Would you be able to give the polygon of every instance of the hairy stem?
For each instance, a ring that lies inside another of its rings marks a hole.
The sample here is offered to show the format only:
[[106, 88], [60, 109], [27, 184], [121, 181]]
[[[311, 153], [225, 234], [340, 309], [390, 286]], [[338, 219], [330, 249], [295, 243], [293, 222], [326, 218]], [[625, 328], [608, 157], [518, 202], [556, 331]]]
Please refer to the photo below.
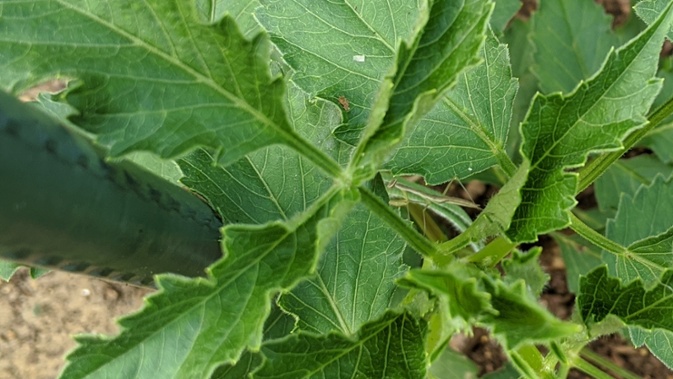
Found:
[[596, 246], [615, 254], [625, 254], [628, 250], [621, 245], [609, 239], [591, 228], [573, 214], [569, 212], [571, 220], [571, 229], [582, 237]]

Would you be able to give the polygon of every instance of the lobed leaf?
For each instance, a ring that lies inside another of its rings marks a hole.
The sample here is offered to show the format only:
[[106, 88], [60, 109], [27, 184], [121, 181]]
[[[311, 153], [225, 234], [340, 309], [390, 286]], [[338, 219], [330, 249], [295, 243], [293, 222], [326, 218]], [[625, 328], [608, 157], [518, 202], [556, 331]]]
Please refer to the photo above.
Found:
[[449, 323], [456, 329], [463, 329], [470, 325], [478, 325], [487, 327], [498, 337], [507, 349], [515, 349], [523, 344], [547, 341], [577, 333], [577, 326], [560, 321], [536, 303], [527, 289], [523, 280], [507, 283], [499, 279], [493, 279], [482, 273], [477, 273], [475, 268], [454, 263], [447, 271], [438, 272], [423, 270], [412, 270], [405, 278], [402, 284], [423, 289], [439, 297]]
[[512, 175], [514, 167], [508, 157], [505, 149], [512, 113], [513, 102], [518, 88], [516, 79], [512, 77], [507, 48], [504, 44], [499, 44], [495, 36], [489, 32], [485, 42], [480, 51], [480, 57], [484, 60], [478, 65], [466, 70], [458, 76], [456, 85], [441, 98], [432, 110], [420, 120], [418, 124], [411, 129], [387, 164], [394, 174], [422, 174], [429, 185], [438, 184], [454, 179], [463, 179], [499, 164], [509, 170]]
[[594, 270], [580, 280], [580, 293], [577, 300], [578, 307], [583, 320], [588, 325], [600, 322], [610, 315], [618, 317], [628, 326], [637, 326], [647, 329], [659, 328], [669, 331], [673, 331], [673, 290], [671, 286], [673, 282], [673, 270], [666, 271], [659, 284], [647, 291], [640, 280], [636, 280], [626, 285], [616, 278], [609, 277], [607, 268], [603, 266]]
[[407, 314], [397, 315], [389, 311], [381, 319], [368, 323], [361, 328], [355, 339], [350, 339], [338, 334], [331, 334], [320, 336], [303, 333], [296, 334], [286, 339], [265, 344], [262, 348], [262, 354], [267, 358], [261, 368], [253, 374], [254, 378], [272, 378], [277, 379], [286, 378], [345, 377], [382, 378], [425, 378], [426, 368], [426, 358], [423, 346], [426, 326], [424, 321], [415, 319]]
[[88, 378], [114, 376], [128, 378], [185, 377], [208, 377], [219, 365], [236, 361], [245, 348], [258, 349], [262, 340], [262, 326], [270, 311], [269, 301], [281, 290], [287, 290], [314, 271], [318, 256], [354, 199], [352, 193], [344, 193], [334, 190], [327, 193], [305, 213], [287, 223], [276, 222], [259, 226], [231, 225], [223, 229], [223, 246], [226, 256], [208, 269], [208, 279], [188, 279], [172, 275], [157, 275], [156, 283], [160, 291], [147, 299], [147, 304], [141, 312], [119, 320], [123, 330], [116, 338], [108, 340], [91, 337], [78, 337], [79, 348], [68, 356], [69, 363], [62, 375], [66, 378]]
[[[648, 25], [650, 25], [655, 22], [661, 13], [667, 8], [669, 4], [669, 0], [643, 0], [634, 6], [635, 13]], [[669, 40], [673, 40], [673, 30], [669, 29], [667, 36]]]
[[[596, 199], [600, 210], [606, 212], [613, 214], [618, 210], [621, 197], [625, 194], [633, 196], [640, 187], [650, 185], [654, 179], [658, 174], [662, 174], [666, 176], [673, 172], [673, 167], [663, 163], [651, 155], [640, 155], [629, 159], [621, 159], [612, 164], [597, 180], [594, 186]], [[614, 190], [619, 188], [619, 192]]]
[[[668, 123], [656, 128], [650, 132], [641, 140], [640, 144], [650, 147], [660, 160], [668, 164], [673, 163], [673, 153], [670, 148], [673, 144], [673, 123]], [[673, 81], [673, 76], [670, 80]]]
[[[260, 366], [263, 360], [262, 354], [258, 351], [254, 352], [246, 351], [241, 356], [238, 361], [232, 364], [226, 364], [218, 367], [209, 379], [248, 378], [251, 373]], [[270, 315], [265, 322], [263, 334], [264, 342], [284, 338], [294, 331], [296, 327], [296, 320], [291, 316], [282, 311], [276, 304], [273, 304]]]
[[[203, 25], [193, 4], [175, 0], [150, 0], [143, 2], [127, 0], [92, 1], [85, 0], [4, 1], [0, 7], [0, 86], [15, 93], [39, 81], [56, 76], [79, 78], [80, 86], [72, 86], [64, 98], [80, 112], [71, 119], [79, 126], [98, 135], [101, 143], [110, 147], [112, 156], [136, 150], [150, 150], [164, 157], [173, 157], [201, 145], [217, 151], [221, 163], [228, 164], [255, 150], [271, 144], [284, 143], [302, 151], [311, 150], [293, 131], [287, 119], [283, 105], [285, 86], [281, 79], [271, 77], [269, 70], [270, 45], [267, 36], [261, 33], [251, 40], [244, 39], [233, 19], [227, 17], [213, 25]], [[62, 31], [55, 34], [54, 27]]]
[[[364, 323], [377, 318], [390, 306], [396, 287], [393, 280], [405, 269], [402, 263], [403, 240], [380, 219], [363, 206], [357, 206], [345, 219], [343, 225], [325, 249], [315, 276], [298, 284], [296, 288], [282, 297], [281, 303], [285, 310], [300, 317], [299, 328], [326, 333], [332, 330], [339, 330], [348, 335], [353, 334]], [[228, 223], [246, 223], [257, 224], [278, 220], [286, 220], [310, 206], [331, 184], [332, 180], [314, 168], [311, 163], [292, 150], [278, 146], [272, 146], [251, 155], [227, 167], [212, 166], [211, 157], [204, 152], [196, 152], [179, 162], [186, 175], [183, 182], [209, 200]], [[339, 112], [333, 104], [323, 100], [313, 101], [299, 88], [290, 85], [288, 109], [298, 133], [338, 160], [349, 149], [330, 134], [331, 127], [339, 123]]]
[[498, 337], [505, 349], [514, 350], [523, 345], [535, 343], [547, 342], [576, 334], [580, 330], [577, 325], [565, 322], [558, 319], [541, 306], [530, 294], [526, 287], [526, 283], [522, 280], [509, 284], [497, 279], [486, 278], [483, 282], [485, 290], [491, 294], [491, 305], [497, 312], [493, 314], [486, 314], [480, 322], [493, 330], [493, 334]]
[[645, 344], [651, 353], [655, 356], [670, 369], [673, 369], [673, 332], [661, 329], [647, 330], [637, 327], [630, 327], [629, 330], [631, 340], [635, 347], [639, 347]]
[[537, 298], [540, 297], [545, 286], [549, 281], [550, 275], [544, 271], [540, 264], [539, 259], [542, 249], [541, 247], [536, 247], [524, 252], [515, 249], [510, 256], [501, 262], [505, 275], [503, 279], [506, 283], [513, 284], [521, 279], [526, 283], [526, 287], [530, 294]]
[[574, 198], [577, 186], [577, 175], [565, 170], [583, 165], [589, 153], [619, 148], [625, 135], [646, 122], [645, 115], [660, 88], [660, 82], [653, 79], [661, 42], [670, 25], [673, 14], [669, 7], [659, 20], [629, 44], [610, 54], [602, 69], [595, 77], [579, 85], [574, 92], [566, 96], [557, 93], [546, 96], [537, 95], [521, 128], [523, 139], [521, 153], [532, 163], [528, 179], [521, 192], [522, 202], [516, 211], [508, 234], [511, 239], [518, 242], [534, 241], [539, 234], [562, 228], [569, 224], [568, 210], [575, 204]]
[[664, 272], [673, 268], [673, 208], [669, 201], [673, 185], [671, 178], [665, 179], [661, 176], [657, 176], [649, 187], [642, 185], [634, 195], [625, 194], [621, 197], [618, 210], [614, 219], [608, 220], [606, 234], [608, 238], [626, 247], [625, 251], [620, 254], [603, 251], [603, 259], [608, 265], [609, 272], [628, 283], [636, 279], [641, 279], [645, 285], [652, 285], [659, 281]]
[[252, 38], [263, 30], [258, 22], [254, 19], [254, 10], [260, 6], [259, 0], [195, 0], [195, 5], [197, 13], [202, 21], [209, 24], [216, 23], [228, 15], [235, 19], [243, 34], [247, 38]]
[[567, 283], [569, 291], [575, 294], [579, 294], [580, 284], [580, 277], [585, 276], [595, 268], [603, 264], [601, 257], [601, 251], [589, 243], [583, 240], [577, 235], [568, 236], [561, 233], [554, 233], [552, 236], [559, 246], [562, 254], [563, 260], [566, 266], [566, 273]]
[[493, 31], [497, 33], [501, 33], [506, 27], [509, 21], [515, 16], [518, 11], [522, 6], [521, 0], [497, 0], [490, 20], [490, 26]]
[[427, 11], [426, 0], [406, 1], [402, 0], [344, 1], [308, 0], [260, 0], [262, 7], [257, 9], [256, 16], [260, 23], [271, 33], [273, 42], [283, 54], [283, 59], [294, 69], [293, 80], [312, 96], [317, 96], [337, 103], [341, 96], [348, 104], [348, 109], [343, 110], [348, 125], [344, 125], [345, 130], [337, 133], [349, 143], [355, 144], [372, 108], [380, 83], [394, 62], [396, 52], [400, 42], [415, 34], [419, 28], [418, 21]]
[[378, 217], [362, 205], [357, 205], [344, 221], [341, 228], [326, 248], [318, 267], [316, 276], [301, 282], [291, 291], [280, 298], [279, 304], [287, 311], [298, 317], [298, 329], [323, 335], [335, 330], [347, 336], [354, 334], [364, 323], [377, 319], [382, 316], [386, 309], [392, 308], [394, 295], [397, 289], [394, 281], [406, 271], [401, 258], [406, 245], [403, 240]]
[[416, 125], [423, 116], [430, 111], [437, 101], [441, 99], [445, 91], [455, 83], [461, 71], [478, 62], [477, 54], [484, 40], [488, 19], [492, 9], [492, 3], [478, 0], [449, 1], [437, 1], [432, 4], [427, 22], [412, 44], [402, 44], [398, 53], [395, 73], [384, 81], [380, 94], [379, 105], [382, 111], [385, 103], [385, 114], [375, 115], [371, 118], [352, 160], [352, 166], [357, 167], [359, 172], [356, 176], [371, 177], [388, 156], [392, 147], [399, 143], [406, 134], [406, 130]]
[[568, 0], [564, 1], [542, 1], [531, 17], [532, 28], [530, 38], [534, 51], [534, 63], [531, 69], [537, 78], [542, 93], [560, 92], [570, 93], [581, 81], [589, 78], [600, 68], [612, 46], [618, 46], [618, 41], [611, 29], [612, 17], [606, 14], [603, 6], [594, 2], [579, 0]]
[[449, 324], [456, 330], [465, 330], [472, 324], [479, 320], [483, 314], [491, 312], [496, 313], [490, 303], [490, 295], [480, 287], [478, 279], [479, 274], [474, 267], [455, 264], [442, 271], [435, 271], [415, 269], [408, 272], [406, 276], [399, 283], [404, 286], [422, 289], [439, 297], [444, 308], [444, 314]]
[[[514, 213], [521, 201], [521, 189], [526, 182], [528, 173], [529, 165], [525, 160], [510, 179], [490, 201], [486, 207], [472, 224], [462, 233], [457, 237], [441, 245], [442, 250], [447, 254], [454, 252], [464, 247], [470, 242], [481, 241], [489, 237], [496, 236], [504, 242], [511, 243], [503, 237], [503, 234], [510, 226]], [[498, 262], [490, 262], [495, 265]]]
[[507, 44], [510, 57], [511, 67], [513, 76], [518, 78], [519, 89], [513, 103], [512, 118], [508, 139], [507, 150], [510, 156], [515, 157], [518, 151], [521, 136], [519, 134], [518, 126], [524, 119], [533, 97], [539, 89], [537, 79], [531, 70], [534, 60], [532, 43], [528, 37], [531, 32], [531, 23], [517, 18], [515, 18], [506, 30], [502, 40]]

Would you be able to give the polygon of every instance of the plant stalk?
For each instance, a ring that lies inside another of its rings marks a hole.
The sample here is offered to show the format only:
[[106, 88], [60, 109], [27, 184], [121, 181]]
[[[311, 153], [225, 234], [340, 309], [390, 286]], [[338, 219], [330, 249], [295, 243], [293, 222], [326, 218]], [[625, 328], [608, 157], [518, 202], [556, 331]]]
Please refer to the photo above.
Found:
[[642, 128], [637, 130], [626, 137], [620, 150], [605, 154], [598, 157], [582, 168], [579, 172], [579, 183], [577, 193], [584, 190], [606, 171], [609, 166], [631, 148], [647, 134], [662, 123], [665, 119], [673, 113], [673, 97], [653, 112], [649, 118], [649, 122]]
[[593, 377], [597, 379], [614, 379], [614, 378], [589, 362], [578, 356], [573, 362], [575, 368], [576, 368]]
[[579, 354], [585, 359], [603, 367], [624, 379], [640, 379], [640, 377], [636, 375], [624, 368], [619, 366], [610, 360], [603, 357], [598, 354], [587, 348], [584, 348]]
[[366, 188], [362, 187], [358, 187], [363, 203], [373, 212], [383, 220], [394, 230], [415, 250], [426, 257], [433, 258], [437, 255], [437, 246], [419, 233], [401, 218], [386, 204], [378, 197]]
[[467, 258], [468, 262], [481, 263], [492, 268], [505, 257], [516, 245], [505, 238], [501, 236], [496, 238], [486, 245], [483, 249]]
[[337, 162], [331, 158], [313, 144], [305, 141], [304, 139], [297, 135], [296, 138], [291, 138], [287, 140], [287, 143], [304, 157], [308, 159], [330, 176], [334, 178], [338, 178], [344, 181], [344, 172]]
[[571, 220], [570, 228], [586, 240], [592, 243], [596, 246], [615, 254], [625, 254], [628, 250], [621, 245], [611, 240], [597, 232], [587, 225], [571, 212], [569, 212]]

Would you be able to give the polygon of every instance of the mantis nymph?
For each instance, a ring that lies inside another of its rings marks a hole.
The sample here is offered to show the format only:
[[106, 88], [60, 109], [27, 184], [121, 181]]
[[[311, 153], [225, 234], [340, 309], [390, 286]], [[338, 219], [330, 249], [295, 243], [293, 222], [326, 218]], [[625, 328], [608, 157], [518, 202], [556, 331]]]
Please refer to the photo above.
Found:
[[411, 215], [416, 221], [427, 236], [434, 240], [440, 241], [446, 239], [446, 237], [433, 220], [426, 217], [426, 210], [429, 210], [455, 227], [458, 232], [464, 231], [472, 222], [470, 217], [461, 207], [480, 209], [478, 205], [473, 202], [459, 198], [447, 196], [424, 186], [402, 178], [393, 178], [388, 181], [389, 203], [391, 206], [402, 207], [407, 207]]
[[390, 205], [395, 206], [404, 206], [411, 202], [415, 202], [407, 195], [411, 194], [430, 203], [439, 204], [452, 204], [464, 207], [476, 209], [481, 209], [478, 205], [471, 201], [455, 197], [447, 196], [424, 186], [402, 179], [393, 179], [388, 183], [388, 187], [398, 189], [401, 193], [406, 195], [401, 198], [397, 197], [395, 193], [390, 193]]

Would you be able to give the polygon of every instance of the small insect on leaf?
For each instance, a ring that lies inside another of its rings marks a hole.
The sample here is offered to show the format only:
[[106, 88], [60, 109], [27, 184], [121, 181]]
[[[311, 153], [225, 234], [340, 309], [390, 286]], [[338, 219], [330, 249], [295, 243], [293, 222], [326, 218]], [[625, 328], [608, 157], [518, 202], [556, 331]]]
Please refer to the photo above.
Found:
[[347, 99], [343, 96], [339, 96], [338, 101], [346, 112], [348, 112], [350, 111], [350, 107], [348, 99]]

